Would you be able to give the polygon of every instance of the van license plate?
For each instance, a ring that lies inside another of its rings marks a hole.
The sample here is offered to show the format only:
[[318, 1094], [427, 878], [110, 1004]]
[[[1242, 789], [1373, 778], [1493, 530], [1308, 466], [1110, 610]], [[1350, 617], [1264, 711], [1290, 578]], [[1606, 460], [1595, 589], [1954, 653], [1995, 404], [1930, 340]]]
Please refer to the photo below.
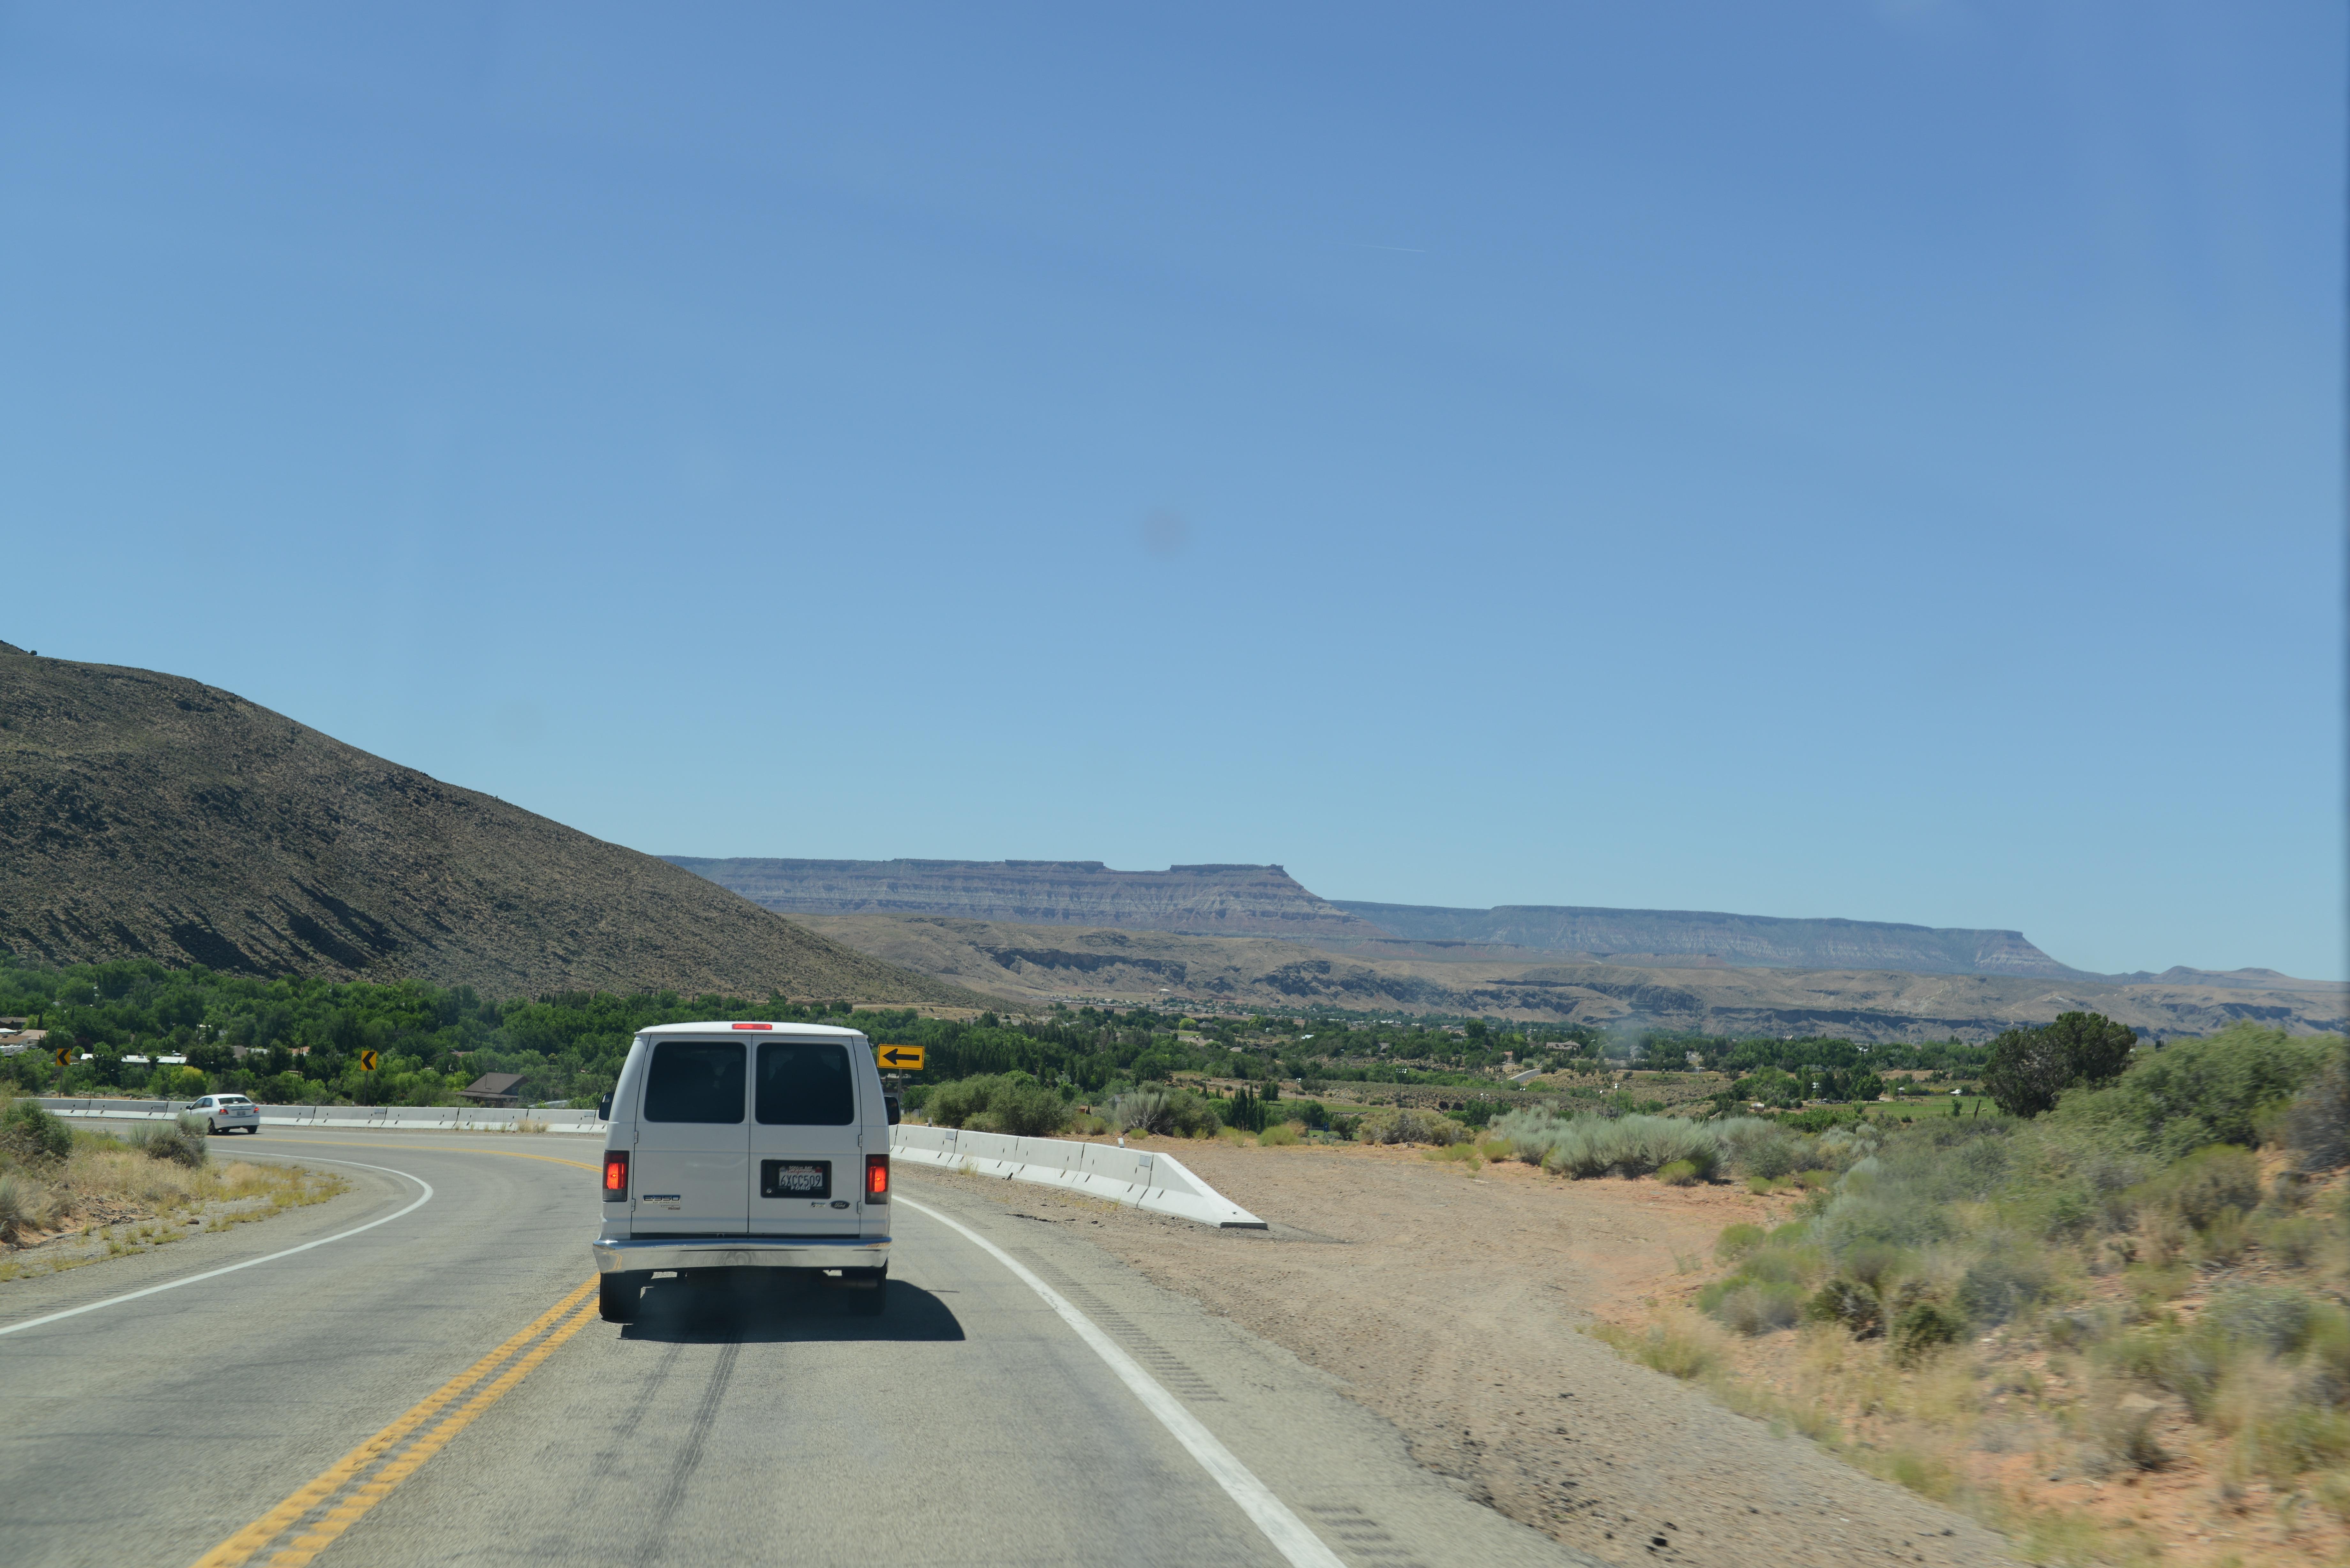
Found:
[[762, 1197], [772, 1198], [830, 1199], [831, 1165], [829, 1161], [802, 1161], [767, 1160], [761, 1163]]

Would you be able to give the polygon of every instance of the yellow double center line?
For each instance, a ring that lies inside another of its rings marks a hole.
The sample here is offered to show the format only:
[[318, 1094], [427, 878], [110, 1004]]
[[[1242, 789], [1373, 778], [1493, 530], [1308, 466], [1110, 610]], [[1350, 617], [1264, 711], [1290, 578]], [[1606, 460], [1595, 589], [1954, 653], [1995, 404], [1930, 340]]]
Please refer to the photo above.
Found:
[[[269, 1568], [295, 1568], [308, 1563], [560, 1346], [598, 1316], [597, 1280], [590, 1279], [519, 1332], [298, 1489], [270, 1511], [206, 1552], [194, 1568], [240, 1568], [284, 1539], [266, 1561]], [[491, 1153], [595, 1168], [577, 1161], [515, 1151], [472, 1148], [447, 1152]]]
[[272, 1510], [201, 1557], [195, 1568], [239, 1568], [293, 1531], [296, 1534], [266, 1560], [271, 1568], [303, 1565], [355, 1523], [598, 1314], [597, 1280], [588, 1281], [517, 1334], [347, 1454]]

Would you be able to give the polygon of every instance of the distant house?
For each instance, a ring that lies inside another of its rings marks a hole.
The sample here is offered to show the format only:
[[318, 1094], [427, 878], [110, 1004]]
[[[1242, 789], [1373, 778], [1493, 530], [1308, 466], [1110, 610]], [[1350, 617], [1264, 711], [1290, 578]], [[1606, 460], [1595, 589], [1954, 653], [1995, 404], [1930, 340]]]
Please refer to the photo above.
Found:
[[460, 1092], [462, 1097], [481, 1106], [503, 1108], [516, 1108], [520, 1103], [516, 1089], [524, 1075], [515, 1074], [487, 1074]]

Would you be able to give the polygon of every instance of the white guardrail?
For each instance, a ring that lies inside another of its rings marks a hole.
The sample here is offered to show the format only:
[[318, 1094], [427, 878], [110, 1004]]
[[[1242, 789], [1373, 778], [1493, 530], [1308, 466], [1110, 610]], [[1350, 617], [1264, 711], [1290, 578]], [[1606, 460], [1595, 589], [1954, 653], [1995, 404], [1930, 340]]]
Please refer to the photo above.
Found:
[[[1149, 1211], [1167, 1213], [1220, 1228], [1266, 1229], [1266, 1222], [1227, 1199], [1169, 1153], [1069, 1140], [1012, 1136], [931, 1127], [901, 1126], [892, 1128], [892, 1158], [915, 1164], [1053, 1186]], [[591, 1110], [264, 1106], [260, 1120], [268, 1126], [389, 1130], [511, 1132], [525, 1118], [553, 1133], [602, 1135], [607, 1127]], [[36, 1102], [53, 1112], [78, 1117], [147, 1121], [171, 1120], [188, 1108], [189, 1101], [41, 1097]]]
[[[603, 1135], [606, 1126], [592, 1110], [459, 1107], [389, 1107], [262, 1105], [260, 1120], [265, 1125], [321, 1127], [417, 1130], [514, 1131], [522, 1118], [544, 1125], [547, 1132]], [[37, 1103], [56, 1113], [76, 1116], [152, 1121], [172, 1119], [190, 1106], [191, 1101], [39, 1097]]]
[[1221, 1228], [1267, 1229], [1266, 1222], [1228, 1200], [1168, 1153], [1074, 1141], [903, 1125], [892, 1129], [893, 1158], [907, 1162], [1055, 1186], [1149, 1211], [1163, 1212]]

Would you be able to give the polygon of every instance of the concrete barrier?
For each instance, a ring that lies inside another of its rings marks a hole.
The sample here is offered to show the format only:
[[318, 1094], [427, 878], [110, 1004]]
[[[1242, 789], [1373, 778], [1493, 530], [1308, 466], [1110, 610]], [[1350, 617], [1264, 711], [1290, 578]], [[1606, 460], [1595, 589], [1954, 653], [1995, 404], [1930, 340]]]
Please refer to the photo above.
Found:
[[902, 1125], [892, 1129], [892, 1157], [906, 1162], [1054, 1186], [1153, 1212], [1164, 1212], [1222, 1228], [1268, 1229], [1266, 1222], [1227, 1199], [1180, 1163], [1171, 1153], [1067, 1140], [1024, 1137], [958, 1129]]
[[[387, 1130], [513, 1132], [522, 1118], [542, 1123], [549, 1133], [603, 1135], [607, 1126], [592, 1109], [577, 1110], [440, 1107], [262, 1105], [260, 1119], [264, 1125]], [[37, 1103], [58, 1114], [81, 1117], [156, 1122], [174, 1118], [192, 1102], [105, 1098], [37, 1097]]]

